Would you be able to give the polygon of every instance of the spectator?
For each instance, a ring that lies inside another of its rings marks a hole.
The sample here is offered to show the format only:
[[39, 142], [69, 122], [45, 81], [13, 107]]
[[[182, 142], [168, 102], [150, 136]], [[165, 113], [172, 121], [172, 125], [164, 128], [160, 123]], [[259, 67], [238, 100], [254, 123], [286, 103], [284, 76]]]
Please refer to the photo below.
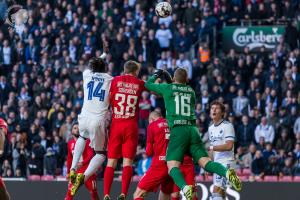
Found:
[[147, 157], [146, 153], [144, 151], [142, 154], [142, 160], [141, 158], [138, 162], [137, 172], [138, 176], [143, 176], [150, 166], [151, 164], [151, 157]]
[[245, 113], [248, 113], [246, 112], [248, 111], [244, 110], [248, 108], [249, 101], [248, 98], [244, 96], [244, 91], [241, 89], [238, 90], [238, 95], [237, 97], [233, 99], [233, 109], [234, 113], [238, 116], [240, 116]]
[[291, 152], [292, 148], [292, 141], [288, 136], [288, 131], [287, 129], [283, 129], [281, 132], [280, 139], [279, 137], [276, 143], [276, 149], [283, 149], [287, 152]]
[[278, 176], [280, 172], [280, 169], [277, 163], [277, 158], [274, 156], [270, 156], [267, 161], [267, 163], [265, 171], [265, 175], [274, 176]]
[[257, 150], [255, 154], [254, 160], [253, 161], [251, 165], [251, 170], [252, 174], [256, 177], [261, 178], [264, 176], [265, 170], [265, 163], [260, 150]]
[[272, 144], [268, 142], [265, 144], [265, 149], [263, 151], [263, 158], [264, 158], [266, 163], [268, 162], [270, 157], [272, 156], [276, 156], [276, 152], [273, 148]]
[[47, 150], [46, 155], [45, 153], [44, 164], [44, 175], [50, 175], [54, 176], [56, 171], [57, 161], [55, 154], [55, 153], [51, 147], [50, 146]]
[[256, 143], [259, 143], [260, 138], [263, 137], [266, 143], [267, 142], [273, 143], [275, 136], [274, 128], [266, 122], [268, 121], [264, 115], [261, 119], [261, 123], [260, 124], [256, 126], [255, 133], [255, 139]]
[[249, 117], [247, 115], [243, 115], [242, 118], [242, 123], [237, 129], [237, 140], [238, 146], [244, 147], [248, 147], [250, 143], [252, 143], [254, 140], [254, 129], [253, 125], [249, 122]]
[[287, 157], [289, 158], [286, 158], [284, 162], [284, 166], [281, 170], [281, 176], [293, 176], [295, 172], [295, 168], [293, 166], [293, 159], [291, 157]]
[[255, 158], [255, 155], [257, 150], [255, 144], [251, 143], [253, 144], [250, 144], [249, 148], [248, 153], [244, 155], [242, 159], [243, 163], [243, 167], [246, 168], [251, 168], [252, 166], [252, 162]]
[[37, 159], [36, 160], [35, 155], [36, 154], [32, 153], [30, 158], [28, 162], [28, 167], [30, 176], [31, 175], [38, 175], [42, 176], [43, 174], [42, 168], [42, 164], [39, 159]]
[[155, 34], [155, 38], [158, 40], [159, 44], [161, 50], [164, 51], [169, 50], [171, 46], [171, 39], [173, 38], [172, 31], [171, 33], [170, 29], [166, 28], [165, 24], [160, 24], [160, 28], [157, 30]]
[[179, 55], [179, 59], [176, 62], [176, 66], [182, 68], [186, 69], [188, 73], [188, 77], [191, 81], [193, 75], [192, 72], [192, 66], [190, 61], [186, 58], [185, 57], [184, 53], [180, 53]]
[[293, 129], [295, 135], [300, 134], [300, 115], [296, 120], [294, 124]]

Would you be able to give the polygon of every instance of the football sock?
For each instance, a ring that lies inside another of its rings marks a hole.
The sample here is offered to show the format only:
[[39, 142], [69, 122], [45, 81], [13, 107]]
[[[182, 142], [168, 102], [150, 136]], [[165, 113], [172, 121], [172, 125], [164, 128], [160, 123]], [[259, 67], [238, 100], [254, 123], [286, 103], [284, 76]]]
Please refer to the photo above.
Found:
[[140, 197], [138, 197], [133, 200], [144, 200], [144, 198]]
[[124, 168], [123, 166], [122, 177], [122, 193], [126, 195], [127, 195], [129, 186], [130, 184], [133, 172], [132, 166], [125, 166]]
[[73, 158], [72, 162], [71, 169], [75, 169], [75, 170], [77, 169], [77, 165], [84, 150], [86, 142], [87, 141], [82, 138], [80, 136], [77, 140], [75, 145]]
[[211, 195], [212, 200], [224, 200], [224, 198], [220, 195], [222, 194], [216, 193], [212, 193], [212, 197]]
[[105, 168], [104, 177], [104, 196], [107, 195], [111, 194], [110, 193], [111, 186], [113, 181], [114, 175], [114, 168], [108, 166]]
[[213, 173], [215, 173], [223, 177], [227, 177], [226, 176], [227, 169], [224, 166], [219, 163], [211, 161], [210, 161], [205, 165], [204, 169], [208, 172]]
[[178, 167], [173, 167], [170, 171], [169, 175], [171, 176], [177, 186], [181, 189], [185, 186], [187, 185], [187, 184], [184, 178], [182, 173]]
[[85, 177], [85, 181], [86, 180], [92, 175], [96, 173], [96, 172], [103, 163], [105, 160], [105, 156], [102, 154], [96, 154], [91, 160], [88, 166], [88, 167], [84, 173]]

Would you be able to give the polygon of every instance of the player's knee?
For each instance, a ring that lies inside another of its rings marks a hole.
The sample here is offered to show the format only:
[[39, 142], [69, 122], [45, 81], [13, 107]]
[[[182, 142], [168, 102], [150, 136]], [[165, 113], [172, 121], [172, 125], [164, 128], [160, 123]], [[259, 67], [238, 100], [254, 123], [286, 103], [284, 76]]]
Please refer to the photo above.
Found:
[[206, 164], [212, 160], [208, 157], [203, 157], [201, 158], [200, 158], [198, 162], [199, 166], [202, 166], [200, 167], [205, 168]]
[[132, 166], [133, 164], [133, 160], [128, 158], [124, 158], [123, 161], [123, 166]]
[[108, 159], [107, 164], [108, 167], [116, 168], [117, 164], [117, 161], [119, 160], [115, 159]]
[[135, 190], [133, 197], [134, 195], [134, 199], [138, 198], [143, 197], [146, 195], [146, 191], [139, 188], [137, 188], [136, 191]]

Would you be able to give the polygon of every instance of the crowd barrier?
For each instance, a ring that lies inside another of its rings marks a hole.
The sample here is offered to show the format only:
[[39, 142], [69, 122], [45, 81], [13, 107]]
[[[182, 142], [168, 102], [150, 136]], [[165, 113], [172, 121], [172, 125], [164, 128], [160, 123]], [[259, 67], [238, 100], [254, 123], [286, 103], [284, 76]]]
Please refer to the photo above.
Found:
[[[300, 200], [300, 183], [290, 182], [278, 182], [274, 183], [270, 182], [255, 182], [251, 183], [248, 182], [244, 183], [242, 192], [238, 193], [234, 191], [229, 189], [227, 192], [228, 196], [228, 200]], [[67, 181], [5, 181], [8, 190], [11, 195], [11, 200], [63, 200], [66, 192], [67, 186]], [[199, 183], [197, 188], [199, 197], [197, 198], [200, 200], [209, 200], [211, 185], [210, 181], [203, 183]], [[114, 182], [111, 191], [111, 198], [115, 200], [121, 189], [121, 182]], [[90, 198], [89, 194], [84, 187], [80, 189], [78, 196], [73, 200], [89, 200]], [[128, 200], [133, 199], [132, 196], [138, 182], [133, 182], [130, 187], [129, 196]], [[102, 199], [103, 195], [103, 182], [99, 180], [98, 184], [100, 199]], [[146, 197], [146, 200], [157, 200], [157, 194], [151, 194]]]

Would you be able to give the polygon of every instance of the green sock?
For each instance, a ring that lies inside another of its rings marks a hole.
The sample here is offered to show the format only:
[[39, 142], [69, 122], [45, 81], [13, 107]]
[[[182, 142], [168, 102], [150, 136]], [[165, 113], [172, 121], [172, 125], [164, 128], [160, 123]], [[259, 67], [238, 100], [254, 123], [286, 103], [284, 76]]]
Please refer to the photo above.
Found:
[[187, 185], [187, 184], [183, 176], [183, 175], [178, 167], [173, 167], [170, 172], [169, 174], [173, 179], [173, 180], [177, 186], [181, 189], [183, 189], [183, 187]]
[[226, 176], [227, 169], [224, 166], [219, 163], [211, 161], [210, 161], [205, 165], [204, 169], [208, 172], [217, 174], [223, 177], [227, 177]]

